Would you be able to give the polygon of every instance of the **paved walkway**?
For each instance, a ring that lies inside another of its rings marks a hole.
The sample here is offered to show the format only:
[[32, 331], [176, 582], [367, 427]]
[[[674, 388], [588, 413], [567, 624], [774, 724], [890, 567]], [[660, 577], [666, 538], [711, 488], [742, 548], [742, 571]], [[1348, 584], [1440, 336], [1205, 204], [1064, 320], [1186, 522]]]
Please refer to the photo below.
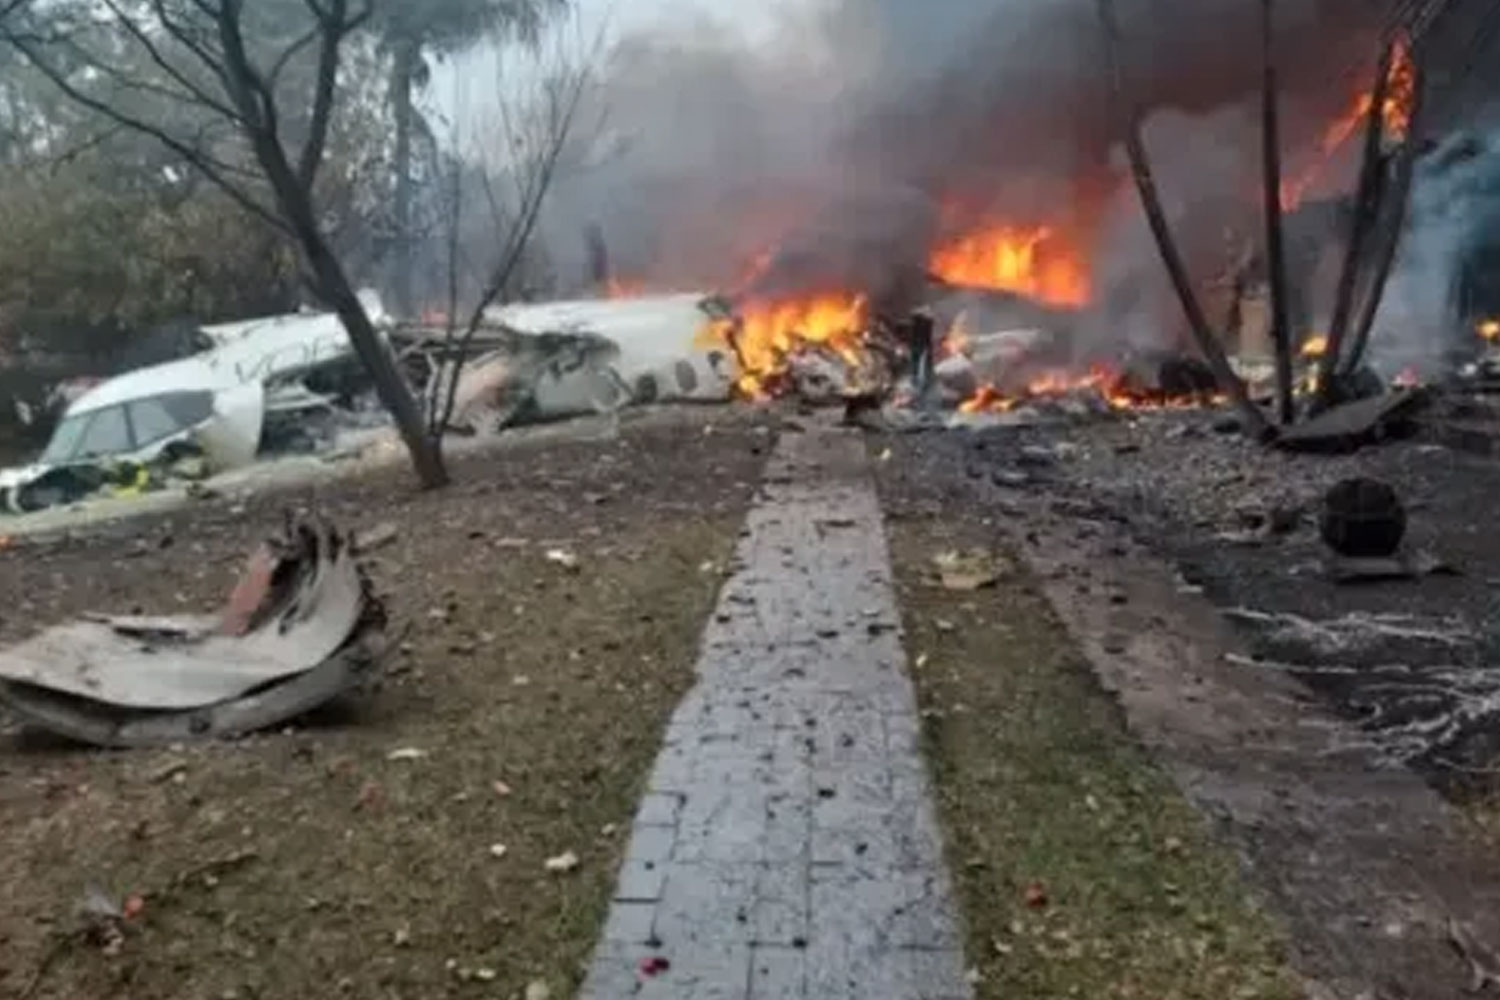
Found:
[[[738, 549], [738, 566], [704, 635], [698, 684], [674, 715], [635, 824], [610, 916], [581, 997], [586, 1000], [640, 997], [655, 1000], [955, 1000], [968, 997], [959, 932], [918, 742], [918, 720], [904, 659], [878, 502], [868, 479], [863, 440], [847, 432], [821, 429], [783, 436]], [[658, 975], [643, 974], [641, 962], [659, 956]]]

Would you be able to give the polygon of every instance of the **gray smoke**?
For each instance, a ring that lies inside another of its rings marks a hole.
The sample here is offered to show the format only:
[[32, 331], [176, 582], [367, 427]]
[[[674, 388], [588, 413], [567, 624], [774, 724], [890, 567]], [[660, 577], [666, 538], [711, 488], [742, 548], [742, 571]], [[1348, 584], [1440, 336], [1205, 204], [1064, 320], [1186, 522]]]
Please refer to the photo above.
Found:
[[1471, 352], [1476, 345], [1474, 327], [1479, 320], [1496, 317], [1500, 309], [1500, 284], [1496, 278], [1500, 254], [1500, 128], [1481, 135], [1459, 134], [1450, 138], [1420, 162], [1409, 212], [1409, 221], [1394, 274], [1372, 334], [1370, 362], [1389, 377], [1409, 367], [1429, 376], [1441, 371], [1453, 356]]
[[[920, 278], [934, 237], [955, 219], [1057, 224], [1093, 244], [1100, 334], [1133, 341], [1155, 339], [1180, 324], [1112, 140], [1102, 41], [1093, 0], [806, 0], [771, 43], [747, 48], [707, 18], [664, 25], [621, 43], [604, 64], [595, 100], [609, 112], [596, 163], [559, 181], [547, 220], [548, 245], [565, 275], [587, 273], [587, 227], [602, 226], [616, 275], [682, 288], [734, 288], [759, 252], [776, 248], [769, 264], [755, 272], [758, 289], [848, 287], [896, 300]], [[1223, 264], [1225, 230], [1245, 230], [1259, 185], [1258, 125], [1252, 100], [1260, 77], [1256, 0], [1118, 0], [1132, 97], [1156, 109], [1146, 128], [1164, 193], [1194, 267], [1207, 275]], [[1313, 0], [1290, 5], [1278, 25], [1278, 47], [1284, 67], [1289, 148], [1302, 148], [1349, 96], [1369, 58], [1370, 3], [1363, 0]]]

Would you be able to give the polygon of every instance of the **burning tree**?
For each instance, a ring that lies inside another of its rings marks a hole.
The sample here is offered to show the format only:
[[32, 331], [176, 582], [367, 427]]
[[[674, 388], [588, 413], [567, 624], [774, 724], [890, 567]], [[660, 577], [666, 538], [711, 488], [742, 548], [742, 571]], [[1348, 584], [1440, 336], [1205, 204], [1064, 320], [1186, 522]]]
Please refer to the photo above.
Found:
[[338, 314], [386, 409], [391, 413], [423, 486], [436, 487], [448, 482], [438, 437], [429, 433], [415, 397], [361, 303], [329, 241], [319, 197], [319, 176], [341, 95], [341, 57], [374, 15], [373, 0], [206, 0], [63, 0], [53, 3], [11, 0], [0, 9], [0, 36], [72, 101], [116, 126], [155, 138], [180, 161], [176, 168], [197, 171], [251, 215], [294, 240], [301, 250], [307, 284]]
[[[1359, 370], [1403, 232], [1415, 159], [1421, 147], [1421, 125], [1426, 86], [1423, 39], [1433, 23], [1448, 5], [1448, 0], [1413, 0], [1394, 4], [1382, 32], [1380, 57], [1372, 90], [1361, 101], [1365, 140], [1353, 221], [1346, 240], [1345, 257], [1332, 314], [1333, 319], [1320, 363], [1318, 408], [1338, 402], [1341, 387]], [[1277, 433], [1237, 376], [1196, 295], [1162, 208], [1142, 133], [1146, 109], [1128, 100], [1120, 53], [1123, 42], [1113, 0], [1097, 0], [1104, 36], [1116, 115], [1140, 198], [1163, 260], [1198, 346], [1240, 412], [1247, 432], [1263, 441]], [[1273, 0], [1259, 0], [1261, 14], [1262, 80], [1263, 211], [1266, 229], [1265, 249], [1271, 297], [1271, 327], [1276, 360], [1276, 409], [1282, 427], [1296, 421], [1287, 271], [1283, 242], [1283, 212], [1294, 204], [1302, 183], [1286, 184], [1281, 171], [1278, 74]]]

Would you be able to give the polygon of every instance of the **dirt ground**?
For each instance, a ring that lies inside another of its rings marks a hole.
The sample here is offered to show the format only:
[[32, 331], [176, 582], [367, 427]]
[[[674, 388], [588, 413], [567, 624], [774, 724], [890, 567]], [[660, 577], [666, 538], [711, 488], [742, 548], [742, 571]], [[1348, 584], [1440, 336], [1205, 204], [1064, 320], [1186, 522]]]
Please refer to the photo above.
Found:
[[[1009, 556], [1003, 529], [980, 512], [925, 505], [898, 475], [881, 476], [896, 575], [948, 849], [964, 910], [979, 999], [1092, 997], [1211, 1000], [1297, 997], [1302, 992], [1283, 960], [1281, 931], [1241, 875], [1235, 858], [1125, 731], [1124, 721], [1027, 575]], [[947, 591], [933, 572], [935, 555], [974, 550], [995, 554], [1002, 573], [997, 586], [972, 593]]]
[[[1459, 797], [1495, 788], [1488, 776], [1500, 751], [1500, 672], [1492, 667], [1500, 647], [1500, 534], [1490, 529], [1494, 497], [1500, 493], [1500, 465], [1411, 439], [1345, 456], [1292, 456], [1213, 432], [1214, 415], [1186, 413], [948, 439], [929, 449], [935, 461], [962, 468], [971, 481], [1020, 483], [1020, 490], [1121, 524], [1172, 561], [1225, 612], [1251, 612], [1236, 620], [1258, 661], [1306, 682], [1331, 709], [1358, 725], [1393, 763], [1419, 769], [1446, 792]], [[1346, 585], [1327, 577], [1317, 521], [1322, 494], [1336, 482], [1353, 475], [1391, 483], [1408, 507], [1410, 549], [1433, 556], [1453, 571], [1412, 580]], [[1286, 520], [1284, 532], [1258, 530], [1271, 517]], [[1315, 624], [1300, 630], [1289, 615]]]
[[[1288, 953], [1318, 997], [1457, 997], [1471, 978], [1467, 957], [1500, 939], [1500, 875], [1491, 841], [1472, 820], [1492, 816], [1489, 796], [1471, 799], [1481, 769], [1494, 769], [1480, 736], [1494, 731], [1494, 659], [1486, 647], [1496, 550], [1483, 529], [1497, 470], [1414, 441], [1340, 458], [1291, 458], [1216, 434], [1211, 415], [1193, 414], [971, 435], [910, 435], [872, 443], [890, 458], [881, 475], [944, 519], [994, 522], [1021, 552], [1090, 664], [1128, 716], [1131, 732], [1241, 855], [1288, 928]], [[1387, 479], [1412, 502], [1412, 536], [1459, 566], [1464, 575], [1347, 587], [1324, 578], [1315, 503], [1330, 483], [1356, 473]], [[1251, 523], [1281, 509], [1296, 511], [1285, 533], [1246, 537]], [[1428, 750], [1474, 753], [1461, 781]], [[1274, 630], [1229, 616], [1243, 606], [1273, 616]], [[1413, 641], [1409, 629], [1443, 636], [1437, 642]], [[1433, 789], [1466, 806], [1457, 813]]]
[[[666, 718], [691, 679], [695, 649], [772, 437], [757, 415], [728, 411], [628, 429], [618, 441], [553, 441], [460, 462], [454, 488], [417, 494], [401, 470], [240, 503], [210, 502], [164, 518], [117, 526], [101, 537], [13, 545], [0, 554], [0, 637], [9, 640], [86, 610], [174, 612], [214, 608], [251, 547], [278, 524], [286, 506], [314, 506], [347, 529], [394, 523], [401, 534], [370, 561], [399, 642], [384, 687], [373, 698], [328, 709], [293, 729], [223, 745], [113, 754], [66, 746], [6, 724], [0, 743], [0, 997], [240, 998], [514, 996], [541, 982], [558, 998], [571, 995], [602, 918], [633, 807]], [[134, 911], [119, 942], [90, 938], [78, 910], [91, 890]], [[579, 861], [568, 873], [549, 873], [546, 862], [571, 851]], [[554, 548], [577, 556], [576, 572], [546, 558]]]

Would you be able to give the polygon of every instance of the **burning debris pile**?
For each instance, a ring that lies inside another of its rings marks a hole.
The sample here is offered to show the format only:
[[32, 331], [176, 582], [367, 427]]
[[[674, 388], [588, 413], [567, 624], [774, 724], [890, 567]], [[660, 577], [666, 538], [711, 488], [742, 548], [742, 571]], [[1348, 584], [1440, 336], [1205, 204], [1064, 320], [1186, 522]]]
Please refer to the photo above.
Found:
[[[940, 251], [920, 304], [904, 316], [878, 313], [863, 295], [823, 294], [800, 298], [751, 299], [711, 323], [706, 334], [733, 354], [741, 373], [734, 386], [742, 397], [755, 400], [789, 396], [811, 404], [840, 405], [856, 402], [864, 409], [883, 409], [889, 422], [902, 426], [970, 426], [1034, 422], [1056, 417], [1079, 417], [1146, 408], [1212, 405], [1220, 396], [1210, 372], [1190, 358], [1142, 353], [1136, 357], [1080, 359], [1073, 334], [1079, 313], [1070, 304], [1088, 291], [1085, 277], [1070, 263], [1052, 272], [1037, 267], [1032, 256], [1042, 231], [1023, 234], [985, 256], [972, 242], [955, 251]], [[983, 284], [959, 285], [952, 280], [965, 277]], [[961, 256], [977, 269], [965, 272]]]

